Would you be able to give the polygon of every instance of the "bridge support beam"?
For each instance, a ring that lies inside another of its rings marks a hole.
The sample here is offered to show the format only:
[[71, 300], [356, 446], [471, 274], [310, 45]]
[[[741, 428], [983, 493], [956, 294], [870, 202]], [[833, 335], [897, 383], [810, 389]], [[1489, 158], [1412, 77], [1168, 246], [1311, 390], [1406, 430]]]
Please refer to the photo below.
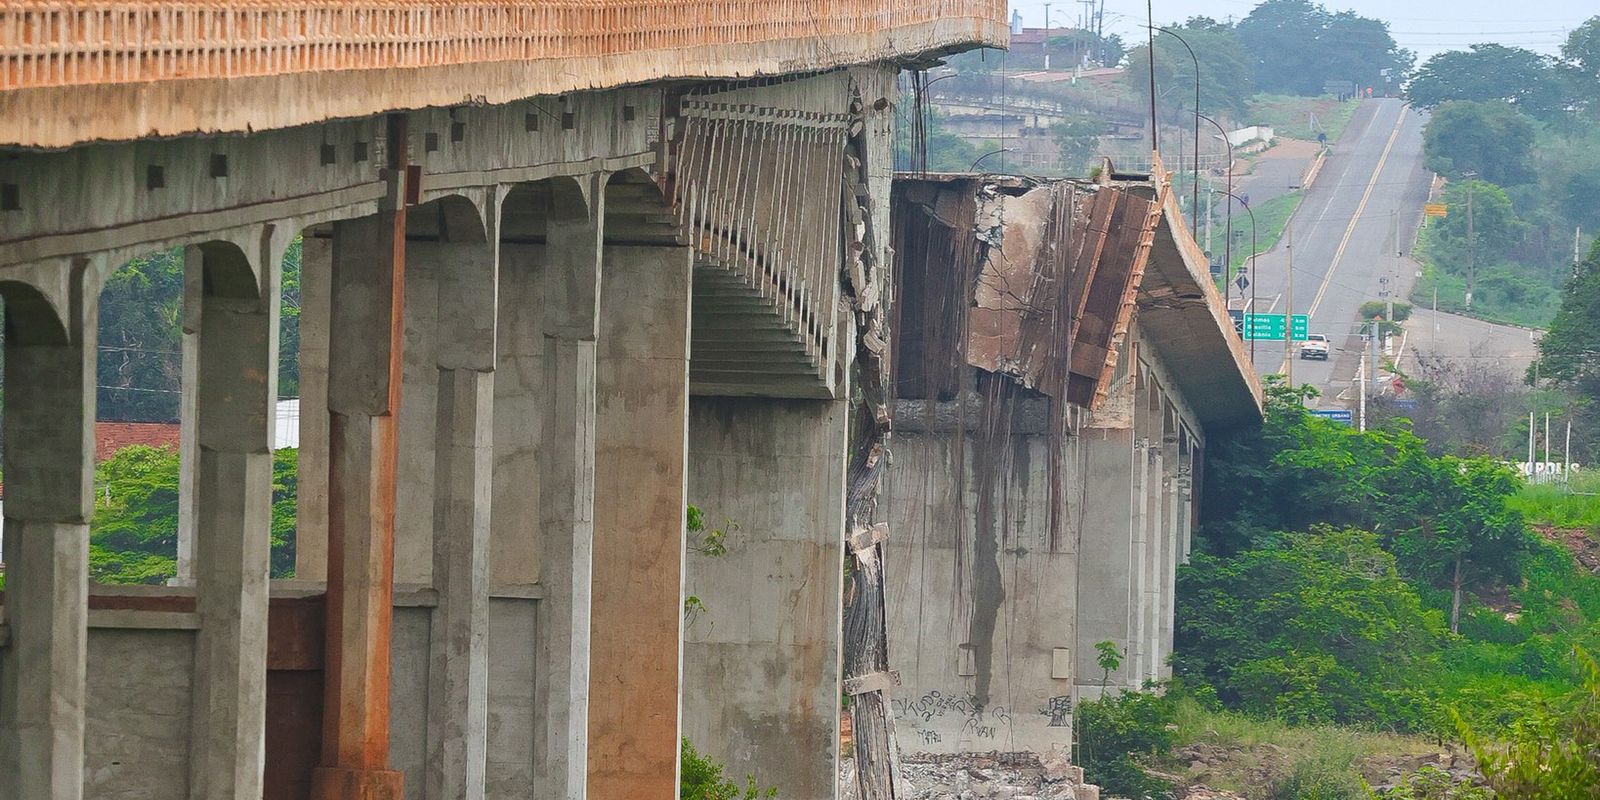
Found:
[[667, 800], [678, 796], [679, 708], [684, 542], [688, 356], [691, 251], [681, 246], [606, 246], [597, 357], [595, 512], [589, 738], [589, 787], [592, 797]]
[[323, 744], [321, 764], [313, 774], [312, 800], [398, 800], [402, 795], [402, 774], [389, 768], [390, 643], [393, 620], [394, 511], [397, 438], [395, 415], [399, 408], [404, 294], [405, 212], [391, 210], [368, 218], [334, 223], [328, 400], [329, 416], [329, 536]]
[[84, 755], [88, 545], [93, 485], [97, 301], [87, 285], [87, 265], [78, 263], [67, 277], [70, 301], [61, 318], [36, 291], [2, 286], [9, 329], [3, 348], [8, 374], [4, 405], [6, 495], [4, 529], [7, 570], [3, 612], [10, 642], [0, 649], [0, 797], [4, 800], [77, 800], [82, 797]]

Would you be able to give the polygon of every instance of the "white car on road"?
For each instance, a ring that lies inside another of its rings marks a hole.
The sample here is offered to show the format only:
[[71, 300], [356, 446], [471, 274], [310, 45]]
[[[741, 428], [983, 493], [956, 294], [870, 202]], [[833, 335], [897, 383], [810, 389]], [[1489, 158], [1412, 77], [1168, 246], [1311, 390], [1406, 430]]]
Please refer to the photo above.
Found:
[[1327, 360], [1329, 356], [1329, 341], [1326, 335], [1313, 333], [1308, 335], [1307, 339], [1299, 347], [1299, 358], [1303, 360], [1312, 359]]

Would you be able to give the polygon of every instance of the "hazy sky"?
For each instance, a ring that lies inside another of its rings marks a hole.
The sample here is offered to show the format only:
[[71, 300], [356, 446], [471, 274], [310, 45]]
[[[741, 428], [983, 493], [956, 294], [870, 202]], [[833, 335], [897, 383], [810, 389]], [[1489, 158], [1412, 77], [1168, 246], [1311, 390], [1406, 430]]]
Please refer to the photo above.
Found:
[[[1320, 0], [1330, 10], [1348, 10], [1387, 21], [1398, 44], [1419, 54], [1419, 63], [1434, 53], [1489, 41], [1554, 54], [1570, 30], [1591, 16], [1600, 15], [1600, 2], [1592, 0]], [[1154, 13], [1158, 26], [1200, 14], [1220, 19], [1244, 17], [1258, 2], [1254, 0], [1154, 0]], [[1144, 0], [1105, 0], [1107, 30], [1129, 39], [1143, 34], [1147, 7]], [[1055, 0], [1049, 4], [1051, 25], [1073, 25], [1085, 6], [1073, 0]], [[1043, 26], [1045, 16], [1044, 0], [1012, 0], [1011, 7], [1021, 11], [1026, 26]]]

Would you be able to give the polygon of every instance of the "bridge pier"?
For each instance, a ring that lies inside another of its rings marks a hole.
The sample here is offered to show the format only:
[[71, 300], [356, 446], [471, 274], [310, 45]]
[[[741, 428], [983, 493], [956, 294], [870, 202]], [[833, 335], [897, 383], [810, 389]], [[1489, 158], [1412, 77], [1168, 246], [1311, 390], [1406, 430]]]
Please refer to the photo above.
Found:
[[311, 800], [401, 800], [403, 775], [389, 767], [390, 664], [395, 556], [395, 499], [405, 287], [405, 212], [400, 210], [334, 224], [329, 367], [329, 527], [324, 713], [320, 764], [312, 775]]
[[190, 431], [196, 534], [192, 544], [196, 607], [200, 628], [196, 644], [189, 765], [189, 797], [199, 800], [253, 800], [262, 796], [266, 693], [266, 664], [273, 462], [272, 450], [277, 384], [280, 243], [268, 231], [257, 253], [251, 254], [228, 242], [210, 242], [185, 248], [185, 281], [198, 286], [193, 340], [198, 370], [193, 374], [195, 425]]
[[849, 401], [695, 396], [691, 399], [689, 501], [703, 512], [707, 533], [719, 531], [724, 554], [707, 547], [705, 537], [690, 539], [686, 595], [699, 598], [704, 608], [687, 612], [683, 683], [684, 731], [697, 748], [725, 763], [730, 776], [756, 775], [764, 786], [777, 786], [782, 796], [815, 800], [835, 796], [839, 724], [844, 505]]
[[34, 798], [81, 799], [83, 785], [89, 522], [92, 514], [97, 322], [97, 286], [86, 261], [74, 260], [65, 278], [67, 307], [54, 308], [42, 293], [26, 285], [0, 281], [10, 334], [5, 337], [4, 358], [9, 371], [4, 400], [6, 499], [4, 510], [6, 573], [4, 617], [9, 640], [0, 651], [0, 799], [11, 800]]
[[595, 507], [589, 702], [589, 792], [593, 797], [666, 800], [677, 795], [680, 724], [679, 701], [682, 648], [684, 532], [685, 528], [691, 249], [679, 246], [606, 245], [603, 256], [596, 375]]

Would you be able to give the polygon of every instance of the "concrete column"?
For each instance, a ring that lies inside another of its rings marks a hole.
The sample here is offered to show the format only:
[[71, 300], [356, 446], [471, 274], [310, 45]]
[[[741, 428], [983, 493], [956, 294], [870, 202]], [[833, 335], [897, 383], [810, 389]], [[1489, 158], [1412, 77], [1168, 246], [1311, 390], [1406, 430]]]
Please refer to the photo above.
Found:
[[296, 580], [320, 582], [327, 580], [329, 445], [328, 382], [333, 258], [332, 238], [307, 235], [302, 240], [300, 332], [300, 433], [297, 468], [296, 545]]
[[[413, 244], [407, 256], [411, 264], [432, 263], [437, 283], [438, 315], [435, 441], [432, 577], [438, 600], [431, 623], [428, 705], [428, 760], [425, 797], [434, 800], [475, 800], [484, 796], [488, 723], [489, 552], [492, 492], [497, 268], [496, 236], [483, 241]], [[462, 226], [472, 231], [463, 200], [450, 201], [460, 225], [447, 226], [455, 237]]]
[[198, 422], [197, 388], [199, 368], [199, 328], [202, 281], [186, 272], [182, 302], [180, 406], [180, 430], [187, 435], [180, 435], [179, 450], [180, 475], [176, 562], [175, 575], [168, 583], [177, 586], [192, 586], [194, 582], [194, 556], [197, 519], [196, 490], [196, 476], [198, 460], [198, 446], [193, 432], [197, 430]]
[[1142, 614], [1145, 643], [1145, 670], [1140, 680], [1153, 680], [1158, 677], [1163, 654], [1161, 647], [1162, 611], [1165, 606], [1163, 595], [1165, 586], [1164, 576], [1170, 569], [1164, 554], [1168, 533], [1166, 523], [1165, 500], [1170, 482], [1167, 475], [1164, 448], [1157, 442], [1152, 442], [1148, 455], [1149, 471], [1146, 496], [1147, 558]]
[[1132, 485], [1127, 495], [1131, 512], [1131, 540], [1128, 590], [1129, 602], [1129, 618], [1125, 635], [1129, 641], [1128, 665], [1131, 685], [1136, 687], [1145, 674], [1147, 657], [1146, 612], [1146, 593], [1149, 568], [1149, 485], [1151, 477], [1151, 457], [1149, 441], [1141, 435], [1145, 432], [1136, 425], [1135, 435]]
[[1164, 449], [1164, 482], [1163, 509], [1164, 513], [1163, 568], [1160, 577], [1161, 585], [1158, 634], [1158, 651], [1162, 657], [1157, 660], [1156, 680], [1171, 678], [1171, 669], [1166, 657], [1173, 652], [1176, 568], [1181, 559], [1180, 544], [1180, 510], [1182, 503], [1180, 468], [1181, 463], [1177, 442], [1177, 433], [1174, 429], [1167, 437]]
[[1098, 697], [1103, 673], [1096, 663], [1096, 643], [1110, 640], [1124, 653], [1121, 668], [1109, 675], [1109, 686], [1125, 686], [1134, 681], [1132, 641], [1129, 625], [1134, 608], [1130, 588], [1134, 580], [1132, 551], [1133, 505], [1130, 498], [1138, 470], [1138, 454], [1132, 428], [1086, 428], [1079, 439], [1085, 451], [1084, 490], [1078, 564], [1078, 624], [1075, 673], [1084, 696]]
[[591, 672], [589, 789], [593, 797], [662, 800], [677, 797], [684, 531], [688, 353], [691, 250], [679, 247], [607, 246], [604, 255], [605, 282], [601, 295], [597, 367], [595, 510]]
[[[701, 598], [705, 606], [685, 631], [684, 732], [699, 750], [726, 764], [730, 776], [753, 774], [786, 797], [819, 800], [836, 796], [842, 618], [842, 564], [849, 402], [696, 396], [691, 399], [690, 501], [705, 513], [707, 527], [725, 530], [727, 552], [719, 557], [690, 552], [686, 593]], [[995, 689], [1011, 680], [1009, 670], [996, 669]]]
[[3, 286], [7, 324], [4, 353], [7, 375], [4, 410], [6, 496], [4, 506], [4, 548], [7, 564], [4, 613], [10, 644], [0, 648], [0, 800], [80, 800], [83, 786], [88, 536], [92, 512], [97, 300], [85, 287], [87, 266], [77, 263], [69, 276], [69, 302], [60, 315], [31, 287]]
[[194, 389], [196, 427], [184, 433], [195, 442], [194, 488], [196, 597], [201, 623], [196, 649], [195, 679], [191, 709], [190, 798], [197, 799], [254, 800], [263, 794], [268, 593], [271, 524], [272, 438], [277, 382], [279, 267], [264, 263], [260, 280], [245, 254], [229, 243], [212, 243], [186, 248], [187, 279], [202, 284], [194, 333], [198, 365]]
[[401, 796], [402, 774], [389, 768], [390, 643], [392, 624], [396, 439], [395, 413], [399, 408], [404, 275], [404, 211], [391, 211], [334, 225], [328, 397], [329, 417], [329, 540], [323, 743], [321, 764], [313, 774], [312, 800], [398, 800]]
[[604, 191], [592, 185], [586, 214], [553, 214], [547, 225], [543, 299], [544, 410], [541, 417], [538, 513], [542, 535], [537, 576], [545, 591], [537, 607], [538, 667], [535, 677], [535, 705], [543, 713], [535, 732], [535, 783], [551, 797], [579, 800], [585, 796], [588, 780], [592, 562], [595, 537], [597, 343], [599, 313]]

